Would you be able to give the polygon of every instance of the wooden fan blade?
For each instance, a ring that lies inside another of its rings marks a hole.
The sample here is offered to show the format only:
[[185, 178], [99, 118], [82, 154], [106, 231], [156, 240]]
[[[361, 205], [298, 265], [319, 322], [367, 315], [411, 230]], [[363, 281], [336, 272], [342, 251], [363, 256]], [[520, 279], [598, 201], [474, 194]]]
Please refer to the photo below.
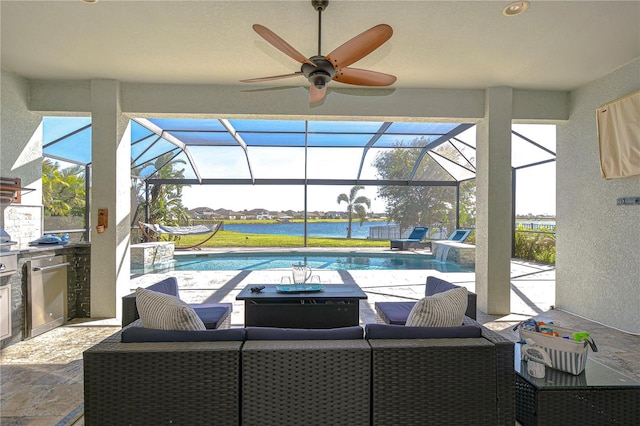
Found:
[[392, 84], [396, 81], [396, 77], [392, 75], [366, 70], [345, 67], [339, 70], [333, 78], [336, 81], [347, 84], [365, 86], [388, 86]]
[[392, 28], [388, 25], [384, 24], [380, 24], [360, 34], [342, 45], [326, 56], [326, 59], [331, 62], [335, 69], [346, 67], [354, 63], [372, 52], [388, 40], [392, 36], [393, 32]]
[[325, 85], [321, 90], [317, 88], [312, 84], [310, 87], [309, 99], [310, 103], [315, 103], [321, 101], [325, 97], [327, 89]]
[[246, 83], [250, 83], [267, 81], [283, 79], [300, 75], [302, 75], [302, 72], [294, 72], [296, 73], [282, 75], [272, 76], [259, 78], [240, 80], [240, 82]]
[[299, 52], [280, 37], [276, 34], [267, 28], [263, 26], [258, 24], [254, 24], [253, 29], [262, 37], [268, 42], [279, 50], [287, 55], [293, 59], [301, 63], [306, 63], [316, 67], [316, 64], [311, 61]]

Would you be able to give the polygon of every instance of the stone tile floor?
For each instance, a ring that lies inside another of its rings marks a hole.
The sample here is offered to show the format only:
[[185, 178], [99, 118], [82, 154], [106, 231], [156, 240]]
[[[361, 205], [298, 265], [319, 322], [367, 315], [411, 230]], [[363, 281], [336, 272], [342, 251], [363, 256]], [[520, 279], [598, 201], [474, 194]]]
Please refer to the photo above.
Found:
[[[51, 331], [2, 350], [0, 369], [1, 388], [0, 411], [0, 425], [83, 425], [82, 412], [82, 351], [119, 329], [117, 319], [77, 319]], [[640, 381], [640, 337], [621, 332], [553, 308], [555, 301], [555, 270], [547, 266], [513, 260], [511, 266], [511, 314], [503, 317], [491, 316], [478, 311], [478, 321], [516, 341], [518, 336], [511, 328], [523, 319], [533, 316], [572, 328], [590, 330], [601, 351], [588, 356]], [[361, 324], [376, 322], [374, 303], [378, 301], [417, 300], [423, 295], [427, 275], [435, 275], [475, 291], [475, 273], [449, 273], [430, 270], [400, 271], [374, 271], [368, 270], [338, 271], [316, 270], [324, 283], [356, 282], [370, 297], [361, 303]], [[234, 297], [246, 284], [279, 283], [284, 271], [265, 271], [190, 271], [143, 275], [131, 278], [131, 289], [147, 286], [169, 275], [177, 276], [180, 283], [181, 298], [190, 303], [207, 302], [233, 302], [232, 327], [243, 326], [243, 302], [237, 302]]]

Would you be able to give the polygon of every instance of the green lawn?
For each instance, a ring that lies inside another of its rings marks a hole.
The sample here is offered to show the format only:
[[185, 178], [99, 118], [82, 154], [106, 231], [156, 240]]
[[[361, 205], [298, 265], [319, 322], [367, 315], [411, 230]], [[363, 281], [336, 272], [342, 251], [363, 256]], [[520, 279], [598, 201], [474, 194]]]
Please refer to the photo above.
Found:
[[[201, 247], [271, 247], [300, 247], [304, 246], [304, 241], [303, 237], [299, 236], [275, 235], [271, 234], [249, 234], [232, 231], [219, 230], [216, 235]], [[333, 238], [307, 237], [307, 246], [312, 247], [389, 247], [389, 240], [377, 240]], [[179, 241], [175, 241], [177, 246], [183, 246], [195, 244], [207, 238], [207, 235], [197, 235], [195, 236], [182, 236]]]

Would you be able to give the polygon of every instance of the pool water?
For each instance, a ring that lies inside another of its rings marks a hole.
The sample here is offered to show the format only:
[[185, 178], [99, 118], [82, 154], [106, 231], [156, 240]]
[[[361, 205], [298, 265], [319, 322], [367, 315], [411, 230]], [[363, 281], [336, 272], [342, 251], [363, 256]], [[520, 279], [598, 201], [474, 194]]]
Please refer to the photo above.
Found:
[[[161, 266], [156, 269], [182, 271], [254, 270], [281, 269], [290, 269], [293, 263], [303, 263], [314, 269], [337, 270], [413, 270], [432, 269], [442, 272], [474, 272], [474, 265], [464, 265], [436, 260], [433, 256], [417, 254], [355, 253], [301, 253], [289, 252], [287, 253], [262, 253], [240, 254], [236, 253], [180, 255], [174, 257], [175, 261], [170, 264]], [[132, 273], [139, 272], [140, 265], [132, 265]]]

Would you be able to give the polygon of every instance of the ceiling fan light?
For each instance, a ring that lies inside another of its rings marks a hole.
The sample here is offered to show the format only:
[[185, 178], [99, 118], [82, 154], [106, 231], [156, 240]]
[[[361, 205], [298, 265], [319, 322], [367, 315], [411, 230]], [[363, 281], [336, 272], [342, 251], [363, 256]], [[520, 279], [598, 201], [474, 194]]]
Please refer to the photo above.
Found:
[[331, 81], [332, 78], [330, 74], [323, 71], [313, 72], [309, 77], [309, 81], [318, 89], [321, 89], [325, 87], [328, 82]]
[[506, 16], [515, 16], [524, 13], [528, 9], [530, 5], [528, 1], [516, 1], [508, 4], [503, 10], [503, 14]]

